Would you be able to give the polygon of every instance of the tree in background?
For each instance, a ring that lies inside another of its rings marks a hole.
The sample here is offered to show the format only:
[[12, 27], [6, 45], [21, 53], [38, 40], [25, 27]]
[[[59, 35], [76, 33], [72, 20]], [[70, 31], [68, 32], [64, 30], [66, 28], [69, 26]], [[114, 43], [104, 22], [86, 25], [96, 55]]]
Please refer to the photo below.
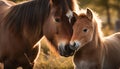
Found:
[[109, 4], [112, 4], [110, 5], [113, 10], [116, 10], [117, 14], [117, 19], [115, 23], [115, 30], [116, 32], [120, 32], [120, 0], [115, 0]]
[[112, 0], [112, 3], [111, 1], [110, 6], [112, 9], [117, 11], [117, 18], [120, 19], [120, 0]]
[[[89, 7], [93, 9], [96, 9], [94, 10], [100, 13], [101, 13], [105, 12], [107, 19], [107, 24], [108, 24], [110, 28], [112, 28], [111, 17], [110, 9], [112, 9], [116, 11], [117, 11], [117, 18], [120, 19], [120, 0], [78, 0], [80, 4], [79, 3], [80, 7], [84, 8], [82, 7]], [[11, 1], [17, 2], [24, 1], [28, 1], [26, 0], [12, 0]], [[113, 15], [112, 14], [112, 16], [113, 16]]]
[[[79, 6], [88, 6], [89, 8], [89, 6], [96, 9], [96, 11], [103, 12], [105, 11], [106, 13], [107, 18], [107, 22], [110, 28], [112, 27], [111, 21], [110, 8], [110, 2], [109, 1], [111, 0], [79, 0], [81, 5]], [[112, 0], [112, 1], [113, 1], [114, 0]]]

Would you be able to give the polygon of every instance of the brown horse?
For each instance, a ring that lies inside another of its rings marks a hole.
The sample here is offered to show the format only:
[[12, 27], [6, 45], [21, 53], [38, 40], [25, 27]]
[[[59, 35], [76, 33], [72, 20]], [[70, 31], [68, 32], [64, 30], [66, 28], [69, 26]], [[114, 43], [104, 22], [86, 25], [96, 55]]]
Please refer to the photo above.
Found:
[[[17, 5], [15, 3], [11, 1], [6, 1], [8, 0], [4, 1], [6, 0], [2, 1], [4, 0], [0, 0], [0, 10], [1, 8], [0, 15], [0, 19], [3, 18], [4, 15], [7, 10], [12, 6]], [[38, 59], [36, 58], [39, 51], [39, 46], [36, 45], [32, 50], [31, 53], [30, 51], [28, 55], [27, 53], [26, 60], [28, 60], [28, 61], [31, 65], [35, 64], [32, 62], [35, 61], [35, 58]], [[22, 63], [25, 63], [23, 61], [25, 60], [24, 56], [23, 58], [21, 58]], [[29, 58], [30, 59], [27, 58], [28, 56]], [[25, 55], [26, 55], [26, 54], [25, 53]]]
[[73, 59], [75, 67], [75, 69], [119, 69], [120, 65], [120, 33], [116, 33], [107, 37], [103, 37], [101, 34], [100, 23], [101, 25], [99, 18], [94, 14], [93, 13], [90, 9], [89, 10], [88, 8], [86, 13], [80, 13], [79, 15], [75, 14], [74, 14], [76, 18], [76, 21], [73, 26], [73, 33], [70, 43], [70, 48], [73, 49], [77, 49], [74, 55], [74, 59]]
[[[22, 66], [23, 68], [24, 69], [32, 69], [33, 67], [34, 66], [29, 63], [30, 62], [34, 63], [34, 60], [38, 53], [39, 49], [39, 47], [34, 47], [34, 46], [40, 39], [44, 34], [47, 38], [56, 49], [59, 50], [60, 54], [62, 52], [64, 52], [68, 55], [71, 55], [73, 51], [69, 53], [66, 53], [66, 51], [61, 48], [68, 46], [67, 46], [70, 39], [72, 35], [72, 26], [74, 22], [73, 17], [73, 13], [71, 12], [76, 10], [75, 6], [77, 5], [75, 0], [33, 0], [27, 2], [15, 5], [9, 8], [4, 14], [5, 14], [0, 22], [0, 62], [4, 63], [4, 69], [15, 69], [19, 66]], [[33, 55], [35, 57], [32, 57]], [[67, 50], [69, 50], [68, 48]], [[32, 58], [32, 61], [31, 59]]]

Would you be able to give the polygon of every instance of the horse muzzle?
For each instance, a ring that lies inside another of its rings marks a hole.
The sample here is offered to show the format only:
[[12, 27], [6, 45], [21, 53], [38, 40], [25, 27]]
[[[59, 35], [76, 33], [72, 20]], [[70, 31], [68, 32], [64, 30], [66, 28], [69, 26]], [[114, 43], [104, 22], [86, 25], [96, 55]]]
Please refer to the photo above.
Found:
[[70, 46], [71, 45], [67, 45], [63, 46], [59, 46], [58, 50], [59, 50], [60, 55], [66, 57], [72, 56], [74, 54], [75, 50], [71, 49]]

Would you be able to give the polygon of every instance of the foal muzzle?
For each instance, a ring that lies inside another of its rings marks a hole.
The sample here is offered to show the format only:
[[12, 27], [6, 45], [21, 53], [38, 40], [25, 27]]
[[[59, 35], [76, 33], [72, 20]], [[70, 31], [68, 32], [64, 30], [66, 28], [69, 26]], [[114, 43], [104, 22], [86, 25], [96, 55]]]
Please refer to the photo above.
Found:
[[72, 42], [71, 40], [70, 45], [70, 49], [74, 50], [78, 50], [81, 45], [82, 44], [78, 41], [76, 41]]

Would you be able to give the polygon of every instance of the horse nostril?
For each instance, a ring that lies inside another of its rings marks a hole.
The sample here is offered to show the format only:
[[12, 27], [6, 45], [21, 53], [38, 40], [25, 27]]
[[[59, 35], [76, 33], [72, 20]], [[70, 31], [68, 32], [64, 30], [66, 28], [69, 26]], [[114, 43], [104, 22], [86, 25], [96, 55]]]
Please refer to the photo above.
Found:
[[72, 52], [73, 51], [68, 44], [67, 46], [66, 44], [65, 49], [67, 52]]
[[73, 46], [76, 46], [76, 44], [77, 43], [73, 42]]
[[68, 51], [69, 51], [70, 47], [69, 49], [69, 46], [65, 46], [65, 50]]

